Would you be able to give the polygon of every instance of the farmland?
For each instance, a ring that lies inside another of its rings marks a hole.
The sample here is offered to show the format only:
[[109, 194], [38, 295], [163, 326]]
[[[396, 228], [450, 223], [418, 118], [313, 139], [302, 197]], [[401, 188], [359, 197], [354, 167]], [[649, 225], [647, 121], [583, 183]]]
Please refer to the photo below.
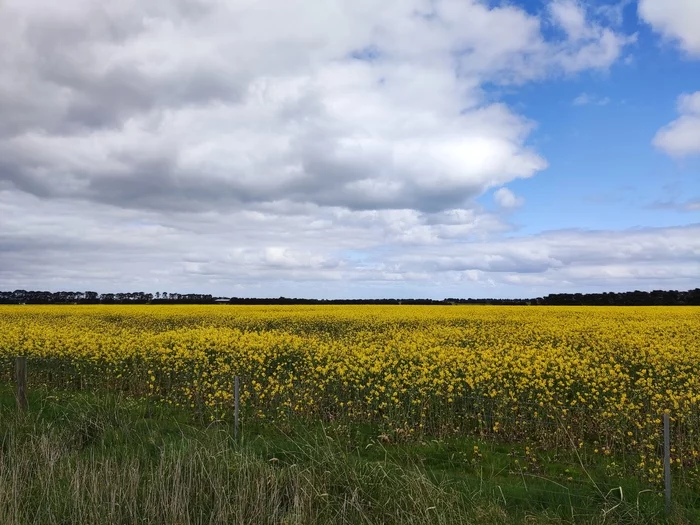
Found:
[[662, 484], [661, 417], [668, 410], [673, 428], [672, 464], [676, 481], [691, 491], [700, 486], [700, 307], [619, 307], [321, 306], [10, 306], [0, 307], [0, 373], [5, 384], [12, 383], [12, 359], [19, 354], [28, 356], [30, 392], [78, 392], [143, 402], [148, 410], [173, 411], [206, 425], [231, 421], [235, 375], [241, 378], [241, 429], [276, 428], [288, 433], [299, 425], [344, 429], [369, 428], [388, 447], [417, 447], [432, 440], [442, 443], [470, 440], [466, 463], [480, 460], [479, 443], [514, 448], [508, 460], [545, 476], [555, 476], [537, 464], [536, 453], [574, 465], [556, 474], [558, 484], [590, 469], [606, 480], [627, 479], [656, 491]]

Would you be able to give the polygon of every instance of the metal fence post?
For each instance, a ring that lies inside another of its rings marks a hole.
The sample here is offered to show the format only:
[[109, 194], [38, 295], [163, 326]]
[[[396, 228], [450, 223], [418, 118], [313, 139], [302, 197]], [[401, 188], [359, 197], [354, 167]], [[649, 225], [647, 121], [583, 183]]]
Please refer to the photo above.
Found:
[[663, 416], [664, 438], [664, 471], [665, 493], [665, 506], [666, 514], [669, 515], [671, 508], [671, 469], [670, 446], [670, 419], [668, 411], [666, 411]]
[[16, 400], [19, 411], [24, 412], [28, 411], [27, 388], [27, 360], [26, 356], [16, 356]]
[[237, 374], [234, 378], [234, 439], [238, 440], [239, 422], [239, 377]]

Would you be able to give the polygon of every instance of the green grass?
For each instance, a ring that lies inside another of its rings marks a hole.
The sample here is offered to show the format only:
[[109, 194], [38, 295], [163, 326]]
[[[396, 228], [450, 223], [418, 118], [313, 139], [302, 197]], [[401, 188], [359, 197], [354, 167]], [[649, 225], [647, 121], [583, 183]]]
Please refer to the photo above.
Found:
[[193, 524], [313, 524], [318, 523], [407, 524], [616, 523], [633, 524], [666, 522], [675, 524], [700, 522], [698, 500], [691, 494], [680, 492], [672, 516], [664, 518], [662, 498], [637, 479], [612, 479], [600, 464], [575, 463], [576, 454], [544, 453], [527, 458], [524, 447], [503, 443], [485, 443], [466, 438], [397, 442], [370, 426], [325, 425], [272, 427], [261, 424], [242, 426], [240, 440], [235, 440], [229, 423], [196, 424], [187, 414], [163, 407], [147, 407], [143, 401], [84, 393], [31, 392], [29, 414], [17, 415], [11, 390], [0, 388], [0, 524], [144, 523]]

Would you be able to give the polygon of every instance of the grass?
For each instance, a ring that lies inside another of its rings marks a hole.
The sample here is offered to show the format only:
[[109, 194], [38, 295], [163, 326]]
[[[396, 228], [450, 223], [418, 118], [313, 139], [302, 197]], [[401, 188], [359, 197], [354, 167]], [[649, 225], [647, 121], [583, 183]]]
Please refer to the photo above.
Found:
[[[634, 479], [624, 479], [612, 491], [610, 480], [594, 467], [584, 469], [559, 457], [528, 458], [525, 449], [506, 444], [487, 444], [464, 438], [395, 443], [372, 427], [331, 425], [273, 427], [261, 425], [243, 427], [240, 440], [235, 440], [229, 423], [196, 424], [186, 414], [162, 407], [149, 407], [150, 417], [145, 419], [146, 404], [138, 400], [80, 393], [31, 392], [29, 414], [17, 414], [10, 389], [0, 389], [0, 524], [92, 524], [96, 523], [241, 524], [504, 524], [524, 523], [547, 524], [573, 523], [592, 524], [692, 523], [700, 521], [696, 501], [686, 494], [667, 520], [663, 516], [663, 500]], [[522, 456], [524, 465], [519, 471], [512, 466]]]

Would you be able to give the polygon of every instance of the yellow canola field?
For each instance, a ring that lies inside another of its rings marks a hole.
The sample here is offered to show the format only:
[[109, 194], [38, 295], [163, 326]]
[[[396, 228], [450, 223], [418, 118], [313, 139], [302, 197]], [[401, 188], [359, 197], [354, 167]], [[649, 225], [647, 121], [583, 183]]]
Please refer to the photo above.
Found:
[[639, 469], [654, 479], [660, 475], [658, 452], [662, 413], [669, 409], [674, 425], [674, 464], [697, 471], [700, 391], [700, 307], [325, 306], [0, 306], [0, 355], [4, 380], [11, 381], [11, 357], [25, 353], [30, 359], [30, 382], [36, 386], [113, 391], [152, 398], [215, 418], [231, 416], [234, 375], [241, 376], [243, 418], [279, 422], [293, 419], [375, 423], [396, 439], [421, 435], [478, 434], [505, 440], [537, 440], [541, 443], [595, 447], [596, 453], [634, 452]]

